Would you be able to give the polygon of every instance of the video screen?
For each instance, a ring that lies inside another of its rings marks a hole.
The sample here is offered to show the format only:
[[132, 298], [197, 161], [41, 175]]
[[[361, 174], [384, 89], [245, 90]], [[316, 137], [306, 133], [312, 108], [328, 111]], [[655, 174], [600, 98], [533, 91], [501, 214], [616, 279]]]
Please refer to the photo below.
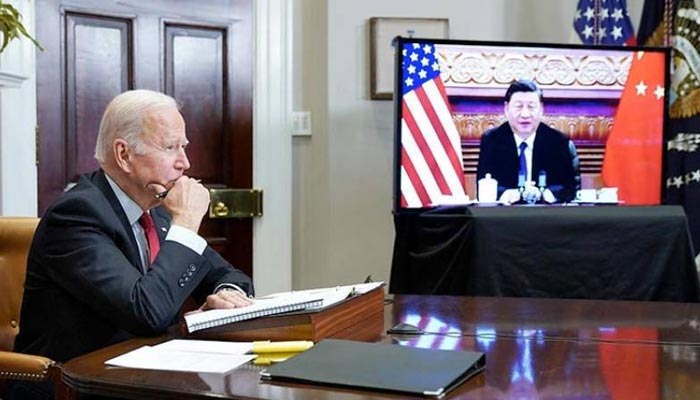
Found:
[[586, 203], [597, 204], [652, 205], [661, 204], [663, 195], [664, 135], [666, 123], [669, 52], [666, 48], [618, 47], [435, 40], [398, 37], [396, 41], [395, 122], [396, 137], [395, 150], [394, 211], [452, 204], [522, 204], [526, 203], [559, 204]]

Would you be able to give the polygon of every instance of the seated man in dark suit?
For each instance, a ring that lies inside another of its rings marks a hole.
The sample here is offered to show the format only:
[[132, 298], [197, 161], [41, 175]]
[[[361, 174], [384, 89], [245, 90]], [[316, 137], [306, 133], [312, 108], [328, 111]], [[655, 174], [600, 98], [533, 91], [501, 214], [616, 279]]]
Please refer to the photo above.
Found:
[[[76, 186], [57, 199], [45, 212], [36, 231], [29, 255], [19, 334], [15, 346], [16, 351], [45, 356], [61, 362], [132, 337], [160, 334], [177, 321], [179, 310], [190, 295], [203, 304], [201, 309], [243, 307], [252, 303], [253, 287], [251, 279], [242, 272], [234, 268], [209, 246], [197, 233], [210, 201], [208, 190], [197, 180], [184, 174], [191, 167], [185, 151], [188, 143], [184, 120], [174, 99], [161, 93], [145, 90], [135, 90], [120, 94], [110, 102], [101, 120], [95, 153], [102, 169], [82, 176]], [[17, 381], [12, 389], [16, 398], [27, 398], [38, 390], [50, 397], [51, 387], [30, 387]]]
[[[520, 189], [523, 189], [523, 197], [531, 202], [539, 200], [542, 195], [545, 201], [550, 203], [571, 201], [580, 187], [579, 163], [574, 144], [566, 135], [540, 122], [543, 113], [542, 92], [533, 81], [519, 80], [510, 85], [505, 94], [505, 112], [507, 122], [484, 133], [481, 139], [477, 175], [477, 179], [484, 178], [488, 174], [498, 182], [498, 197], [501, 202], [508, 204], [521, 200]], [[539, 191], [538, 186], [543, 187], [544, 191]]]

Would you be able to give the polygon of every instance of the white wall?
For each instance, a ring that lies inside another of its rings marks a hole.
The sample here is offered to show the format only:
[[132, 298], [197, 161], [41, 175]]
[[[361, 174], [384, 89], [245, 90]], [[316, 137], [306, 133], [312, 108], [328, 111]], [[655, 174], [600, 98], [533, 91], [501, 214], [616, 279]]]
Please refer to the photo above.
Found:
[[[0, 56], [0, 70], [6, 72], [27, 77], [18, 88], [4, 88], [0, 90], [0, 215], [37, 216], [37, 177], [35, 137], [36, 117], [35, 48], [30, 41], [22, 37], [21, 39], [12, 41]], [[34, 0], [12, 0], [7, 2], [15, 7], [23, 16], [23, 24], [34, 37]]]
[[328, 54], [327, 17], [328, 5], [326, 0], [299, 0], [294, 2], [295, 6], [294, 14], [293, 93], [292, 97], [295, 110], [311, 110], [311, 137], [294, 137], [293, 142], [293, 189], [292, 270], [293, 284], [295, 288], [316, 286], [307, 279], [312, 273], [321, 279], [311, 279], [312, 282], [331, 282], [335, 280], [333, 276], [325, 276], [330, 271], [324, 267], [329, 263], [329, 225], [331, 197], [328, 143]]
[[[450, 38], [476, 40], [502, 40], [536, 42], [574, 42], [572, 23], [577, 0], [380, 0], [297, 0], [295, 6], [294, 73], [293, 102], [295, 111], [312, 111], [312, 137], [294, 138], [293, 163], [294, 184], [293, 195], [293, 281], [295, 289], [356, 282], [371, 274], [374, 280], [389, 280], [394, 235], [392, 215], [393, 102], [369, 100], [368, 19], [372, 17], [423, 17], [450, 18]], [[635, 24], [639, 21], [643, 0], [628, 0], [629, 11]]]

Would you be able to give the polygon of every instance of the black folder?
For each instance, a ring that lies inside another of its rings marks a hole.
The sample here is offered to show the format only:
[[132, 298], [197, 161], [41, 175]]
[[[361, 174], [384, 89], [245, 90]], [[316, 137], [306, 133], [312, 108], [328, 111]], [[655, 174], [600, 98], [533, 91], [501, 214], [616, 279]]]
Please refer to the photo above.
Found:
[[391, 344], [369, 343], [332, 339], [325, 339], [306, 351], [283, 362], [266, 369], [261, 374], [263, 380], [321, 384], [399, 392], [440, 397], [485, 368], [484, 353], [476, 352], [426, 349], [409, 347]]

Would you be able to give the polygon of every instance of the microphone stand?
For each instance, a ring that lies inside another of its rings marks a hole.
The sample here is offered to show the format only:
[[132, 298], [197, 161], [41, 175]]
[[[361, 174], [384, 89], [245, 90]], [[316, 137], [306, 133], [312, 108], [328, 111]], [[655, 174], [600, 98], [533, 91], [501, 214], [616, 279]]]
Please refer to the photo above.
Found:
[[539, 204], [547, 204], [547, 203], [544, 198], [545, 191], [547, 188], [547, 180], [546, 171], [543, 170], [539, 172], [538, 179], [538, 188], [540, 192], [540, 197], [538, 201], [536, 202]]
[[527, 204], [527, 203], [524, 198], [525, 184], [525, 174], [521, 172], [520, 172], [518, 176], [518, 182], [519, 200], [515, 202], [511, 203], [515, 205]]

